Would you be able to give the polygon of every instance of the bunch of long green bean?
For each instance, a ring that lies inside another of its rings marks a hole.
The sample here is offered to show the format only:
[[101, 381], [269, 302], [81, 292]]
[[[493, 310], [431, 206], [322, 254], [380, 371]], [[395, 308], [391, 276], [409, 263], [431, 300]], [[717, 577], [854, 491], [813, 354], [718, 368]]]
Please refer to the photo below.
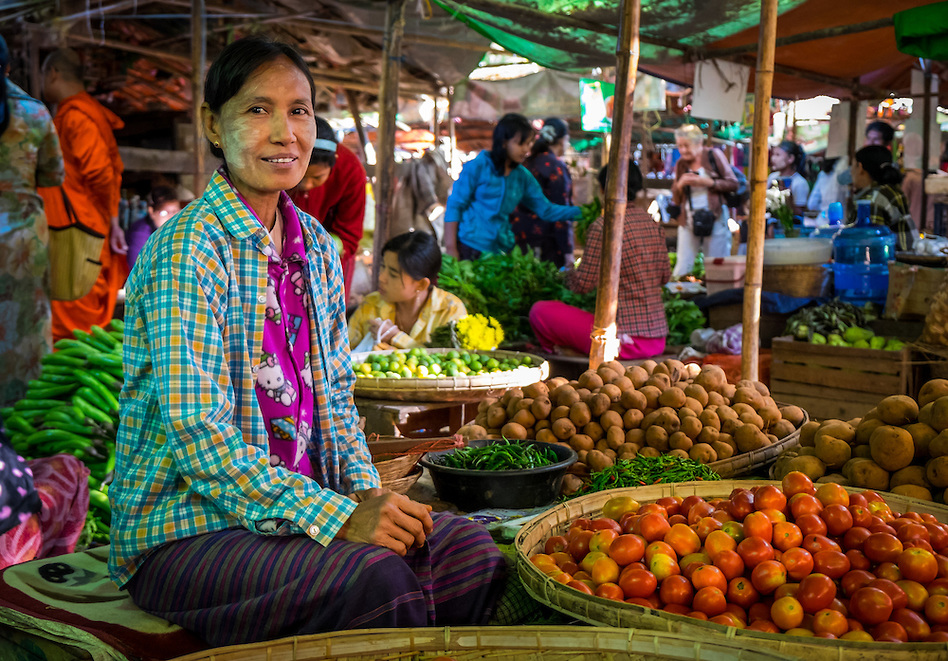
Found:
[[673, 483], [691, 481], [709, 481], [720, 480], [720, 476], [707, 466], [696, 461], [672, 455], [663, 455], [656, 457], [637, 456], [632, 459], [617, 461], [614, 466], [592, 473], [590, 483], [571, 495], [570, 498], [615, 488], [636, 487], [662, 483]]
[[523, 444], [505, 439], [482, 447], [466, 447], [441, 455], [435, 462], [443, 466], [462, 469], [495, 471], [528, 469], [551, 465], [559, 461], [554, 449], [536, 444]]

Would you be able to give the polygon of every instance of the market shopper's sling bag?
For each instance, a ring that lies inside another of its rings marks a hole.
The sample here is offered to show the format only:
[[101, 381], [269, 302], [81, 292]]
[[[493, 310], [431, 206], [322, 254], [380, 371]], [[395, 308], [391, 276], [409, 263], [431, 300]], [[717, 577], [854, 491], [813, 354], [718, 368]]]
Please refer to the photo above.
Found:
[[79, 221], [64, 189], [60, 188], [69, 224], [61, 228], [49, 227], [50, 293], [51, 300], [75, 300], [81, 298], [90, 292], [102, 268], [100, 259], [105, 237]]

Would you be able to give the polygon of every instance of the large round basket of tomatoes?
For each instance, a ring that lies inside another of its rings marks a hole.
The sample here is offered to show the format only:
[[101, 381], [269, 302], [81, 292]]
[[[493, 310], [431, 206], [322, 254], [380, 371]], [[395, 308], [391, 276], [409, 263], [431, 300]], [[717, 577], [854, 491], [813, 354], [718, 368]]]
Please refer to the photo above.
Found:
[[606, 491], [569, 501], [528, 522], [517, 536], [518, 570], [527, 588], [538, 600], [589, 623], [707, 635], [735, 636], [751, 645], [762, 644], [811, 659], [865, 659], [867, 654], [909, 654], [920, 660], [948, 659], [948, 507], [893, 494], [849, 489], [833, 483], [815, 484], [803, 473], [793, 472], [781, 482], [751, 481], [691, 482]]

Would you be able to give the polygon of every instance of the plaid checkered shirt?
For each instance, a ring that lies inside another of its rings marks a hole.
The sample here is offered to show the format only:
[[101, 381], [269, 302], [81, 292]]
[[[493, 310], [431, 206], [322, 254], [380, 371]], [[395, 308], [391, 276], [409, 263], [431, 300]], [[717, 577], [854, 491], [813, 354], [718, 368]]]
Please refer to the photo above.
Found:
[[[357, 505], [343, 494], [379, 485], [379, 476], [371, 462], [352, 397], [354, 378], [350, 364], [340, 262], [327, 232], [311, 217], [299, 211], [307, 257], [306, 295], [311, 309], [311, 359], [316, 414], [313, 437], [308, 452], [314, 466], [320, 466], [325, 484], [268, 463], [268, 436], [254, 390], [253, 361], [260, 358], [263, 335], [270, 236], [218, 171], [199, 198], [152, 236], [141, 254], [127, 284], [124, 354], [125, 385], [120, 397], [121, 419], [118, 432], [115, 478], [109, 492], [112, 508], [110, 574], [119, 587], [128, 582], [148, 551], [170, 541], [239, 526], [261, 534], [305, 534], [324, 546], [330, 542]], [[281, 193], [281, 206], [286, 214], [289, 198]]]

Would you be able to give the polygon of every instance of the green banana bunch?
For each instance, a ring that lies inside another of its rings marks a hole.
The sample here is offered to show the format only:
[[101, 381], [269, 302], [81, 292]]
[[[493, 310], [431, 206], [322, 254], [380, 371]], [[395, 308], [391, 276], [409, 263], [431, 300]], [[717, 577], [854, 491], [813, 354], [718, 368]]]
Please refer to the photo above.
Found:
[[75, 330], [73, 339], [62, 339], [54, 344], [55, 352], [41, 358], [41, 376], [29, 383], [26, 396], [11, 407], [0, 410], [0, 416], [14, 449], [25, 458], [37, 458], [66, 453], [77, 457], [89, 468], [90, 506], [89, 531], [92, 541], [108, 541], [109, 504], [104, 492], [111, 480], [115, 464], [115, 435], [118, 424], [119, 404], [117, 397], [123, 386], [122, 347], [124, 324], [121, 320], [112, 320], [107, 329], [93, 326], [90, 332]]

